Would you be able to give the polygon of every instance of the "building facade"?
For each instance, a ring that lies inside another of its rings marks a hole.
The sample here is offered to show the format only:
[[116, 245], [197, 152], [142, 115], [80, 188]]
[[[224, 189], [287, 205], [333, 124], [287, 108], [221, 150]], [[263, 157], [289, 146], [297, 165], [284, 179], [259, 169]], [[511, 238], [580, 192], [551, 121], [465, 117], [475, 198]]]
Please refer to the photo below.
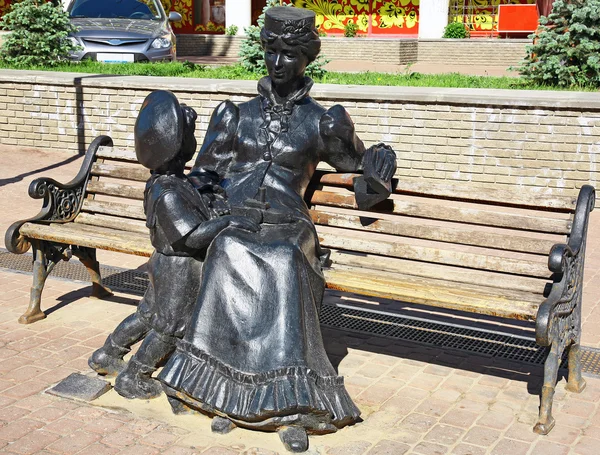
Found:
[[[372, 37], [407, 38], [441, 38], [446, 25], [450, 22], [463, 22], [473, 37], [491, 37], [500, 35], [498, 30], [500, 7], [504, 5], [535, 5], [536, 0], [282, 0], [282, 2], [309, 9], [316, 13], [319, 30], [328, 35], [343, 35], [346, 25], [350, 22], [356, 24], [359, 34]], [[163, 0], [164, 4], [187, 18], [176, 29], [181, 33], [216, 33], [222, 33], [225, 27], [232, 25], [238, 26], [239, 33], [243, 33], [243, 28], [255, 23], [267, 0]], [[198, 14], [199, 8], [206, 12]]]
[[[351, 22], [357, 25], [359, 35], [374, 37], [407, 38], [441, 38], [447, 22], [463, 22], [473, 37], [497, 37], [501, 32], [498, 27], [501, 7], [505, 5], [535, 5], [536, 0], [281, 0], [282, 2], [314, 11], [317, 16], [317, 24], [322, 32], [328, 35], [343, 35], [345, 26]], [[183, 21], [173, 24], [176, 34], [223, 34], [228, 26], [234, 25], [238, 26], [238, 34], [242, 34], [245, 27], [255, 23], [267, 0], [161, 0], [166, 12], [175, 11], [181, 14]], [[11, 0], [0, 0], [0, 15], [4, 13], [10, 5]], [[551, 3], [551, 0], [538, 0], [538, 3]], [[522, 36], [527, 34], [530, 30], [523, 30]]]

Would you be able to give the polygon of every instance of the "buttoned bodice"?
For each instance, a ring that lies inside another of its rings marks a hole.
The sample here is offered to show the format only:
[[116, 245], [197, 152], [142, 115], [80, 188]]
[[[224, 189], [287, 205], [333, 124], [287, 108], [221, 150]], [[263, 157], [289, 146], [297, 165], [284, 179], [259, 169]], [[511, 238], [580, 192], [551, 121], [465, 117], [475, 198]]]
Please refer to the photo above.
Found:
[[339, 170], [352, 171], [360, 169], [364, 146], [354, 133], [354, 127], [345, 110], [339, 105], [327, 110], [309, 96], [305, 93], [292, 103], [288, 102], [284, 105], [276, 105], [267, 96], [261, 95], [237, 106], [227, 100], [215, 109], [201, 150], [194, 167], [194, 172], [212, 171], [218, 174], [232, 206], [244, 206], [247, 200], [256, 198], [260, 187], [266, 188], [266, 200], [273, 210], [294, 214], [302, 218], [308, 218], [308, 210], [302, 198], [319, 162], [326, 161]]

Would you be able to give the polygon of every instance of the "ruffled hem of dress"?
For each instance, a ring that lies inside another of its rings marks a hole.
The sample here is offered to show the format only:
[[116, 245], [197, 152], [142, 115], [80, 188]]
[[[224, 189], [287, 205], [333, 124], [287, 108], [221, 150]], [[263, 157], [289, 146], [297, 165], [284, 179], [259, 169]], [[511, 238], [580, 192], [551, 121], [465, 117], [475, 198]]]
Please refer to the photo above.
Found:
[[236, 419], [249, 422], [256, 422], [282, 416], [297, 414], [312, 414], [320, 420], [339, 428], [357, 422], [361, 414], [346, 390], [341, 376], [325, 377], [317, 375], [314, 371], [304, 367], [290, 367], [258, 374], [245, 374], [227, 366], [190, 345], [186, 351], [178, 348], [158, 377], [167, 387], [185, 395], [193, 401], [202, 409], [210, 408]]

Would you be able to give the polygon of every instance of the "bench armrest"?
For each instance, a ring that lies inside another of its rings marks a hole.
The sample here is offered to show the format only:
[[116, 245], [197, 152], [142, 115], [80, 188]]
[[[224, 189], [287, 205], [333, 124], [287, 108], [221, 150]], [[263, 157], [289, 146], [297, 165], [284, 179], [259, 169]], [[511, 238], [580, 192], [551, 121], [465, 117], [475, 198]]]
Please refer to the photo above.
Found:
[[[555, 274], [556, 279], [547, 298], [540, 306], [536, 320], [536, 342], [542, 346], [549, 346], [553, 340], [568, 338], [557, 332], [572, 331], [571, 337], [579, 337], [581, 304], [582, 296], [585, 248], [590, 212], [594, 209], [595, 201], [595, 188], [589, 185], [584, 185], [581, 189], [578, 197], [571, 232], [569, 236], [568, 244], [557, 244], [553, 246], [549, 254], [548, 263], [549, 270]], [[571, 320], [574, 316], [578, 320]]]
[[51, 178], [40, 177], [32, 181], [29, 187], [28, 193], [31, 198], [38, 199], [43, 199], [43, 204], [39, 213], [31, 218], [13, 223], [8, 229], [5, 235], [5, 244], [8, 250], [16, 254], [24, 254], [30, 247], [29, 241], [20, 234], [20, 228], [27, 222], [50, 223], [54, 222], [63, 223], [71, 221], [77, 216], [83, 203], [85, 189], [89, 178], [91, 168], [96, 158], [96, 154], [100, 146], [113, 146], [112, 139], [108, 136], [99, 136], [92, 142], [88, 148], [78, 174], [69, 183], [63, 184]]

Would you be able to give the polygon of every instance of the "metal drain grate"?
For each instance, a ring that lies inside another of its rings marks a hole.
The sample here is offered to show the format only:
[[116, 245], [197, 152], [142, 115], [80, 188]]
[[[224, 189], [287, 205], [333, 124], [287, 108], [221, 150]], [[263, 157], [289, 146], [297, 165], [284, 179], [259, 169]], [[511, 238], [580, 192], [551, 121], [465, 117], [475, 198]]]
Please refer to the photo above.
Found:
[[598, 376], [600, 377], [600, 349], [584, 347], [582, 350], [582, 360], [583, 370], [586, 374]]
[[[543, 364], [547, 356], [548, 348], [538, 346], [533, 338], [513, 335], [432, 321], [421, 318], [416, 318], [353, 307], [347, 305], [327, 303], [323, 305], [320, 316], [321, 324], [326, 327], [414, 342], [475, 353], [533, 364]], [[146, 272], [106, 266], [101, 266], [103, 281], [114, 290], [142, 296], [149, 282]], [[57, 264], [52, 273], [53, 277], [89, 283], [89, 277], [84, 266], [77, 259]], [[16, 255], [0, 248], [0, 268], [28, 273], [32, 272], [32, 254]], [[582, 359], [583, 369], [586, 374], [600, 376], [600, 349], [584, 348]], [[566, 362], [563, 358], [562, 367], [566, 367]]]
[[340, 305], [324, 305], [321, 312], [321, 325], [362, 333], [366, 333], [465, 351], [482, 354], [488, 356], [505, 358], [533, 364], [542, 364], [547, 356], [548, 348], [538, 346], [533, 339], [519, 337], [436, 322], [410, 318], [403, 316], [386, 314]]

